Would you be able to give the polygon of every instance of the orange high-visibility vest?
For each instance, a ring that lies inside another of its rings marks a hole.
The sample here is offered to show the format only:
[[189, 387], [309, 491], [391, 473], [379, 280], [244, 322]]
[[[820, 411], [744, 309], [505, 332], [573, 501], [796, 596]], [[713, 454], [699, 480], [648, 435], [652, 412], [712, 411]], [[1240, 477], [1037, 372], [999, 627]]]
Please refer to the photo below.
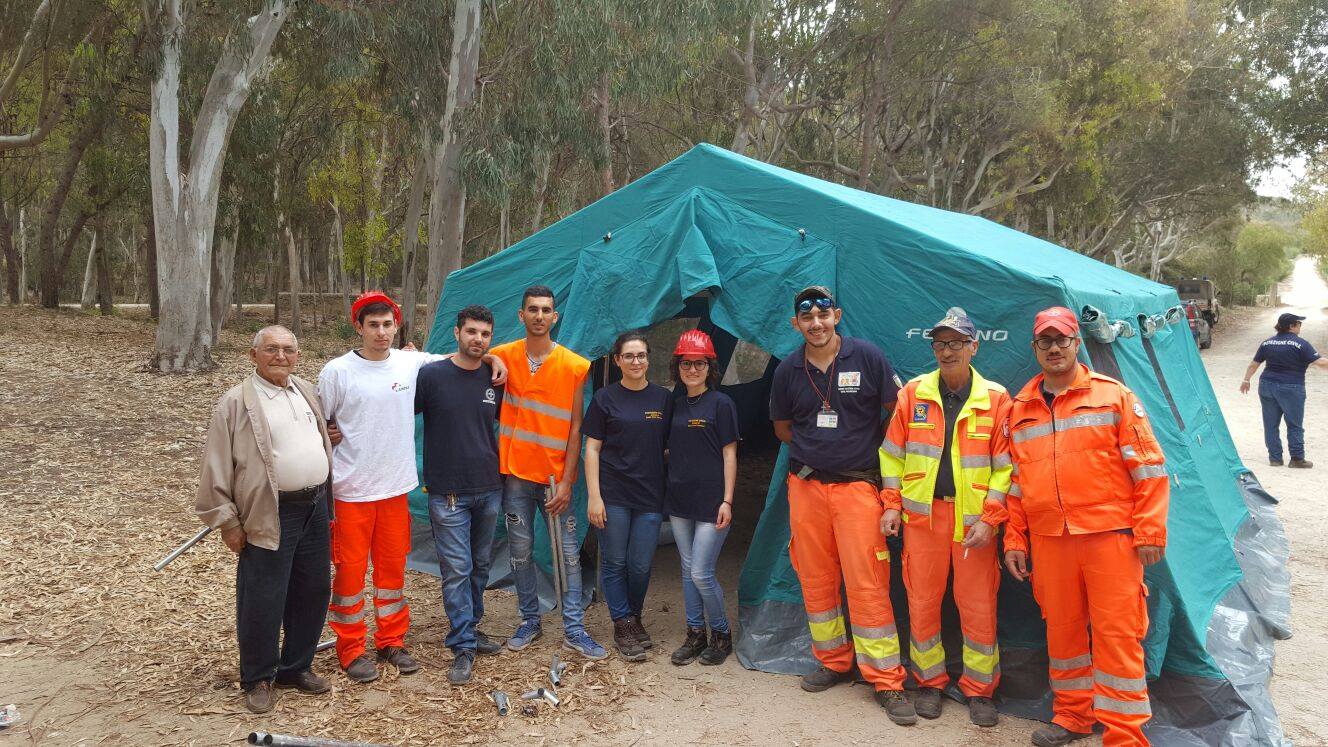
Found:
[[499, 416], [499, 451], [500, 473], [546, 485], [551, 476], [560, 480], [565, 466], [567, 442], [570, 434], [575, 394], [583, 386], [590, 367], [589, 361], [561, 345], [557, 345], [534, 374], [530, 373], [525, 338], [492, 349], [489, 353], [501, 359], [508, 366], [508, 379]]
[[1009, 518], [1005, 541], [1005, 550], [1027, 550], [1027, 532], [1040, 535], [1082, 534], [1127, 529], [1132, 531], [1135, 545], [1165, 546], [1169, 496], [1169, 478], [1163, 454], [1139, 400], [1123, 383], [1090, 370], [1081, 363], [1074, 384], [1055, 397], [1049, 409], [1041, 393], [1043, 375], [1036, 375], [1016, 397], [1009, 420], [1011, 456], [1014, 464], [1014, 483], [1009, 494]]

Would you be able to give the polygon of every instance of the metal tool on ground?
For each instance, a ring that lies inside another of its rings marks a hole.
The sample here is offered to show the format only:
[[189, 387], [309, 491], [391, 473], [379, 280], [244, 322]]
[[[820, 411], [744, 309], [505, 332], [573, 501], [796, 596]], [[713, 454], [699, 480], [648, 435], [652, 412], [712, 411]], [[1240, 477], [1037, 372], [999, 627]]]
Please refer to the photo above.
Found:
[[316, 652], [319, 652], [330, 649], [335, 647], [336, 641], [335, 639], [330, 639], [332, 640], [323, 641], [318, 644], [316, 648]]
[[501, 691], [493, 691], [490, 696], [494, 701], [500, 716], [506, 716], [509, 712], [509, 699], [505, 692]]
[[159, 571], [172, 562], [185, 552], [202, 540], [213, 531], [211, 527], [203, 527], [196, 535], [174, 550], [153, 566], [154, 571]]
[[20, 720], [20, 715], [15, 705], [9, 704], [0, 709], [0, 731], [4, 731]]
[[[558, 523], [558, 516], [546, 509], [544, 513], [549, 536], [550, 546], [551, 565], [555, 594], [554, 604], [555, 608], [562, 604], [563, 593], [566, 588], [566, 572], [563, 564], [561, 536]], [[549, 491], [546, 500], [546, 504], [553, 499], [557, 492], [557, 484], [554, 476], [549, 476]]]
[[568, 664], [560, 661], [559, 655], [554, 652], [549, 672], [549, 678], [554, 688], [562, 687], [562, 674], [566, 671]]
[[262, 732], [251, 732], [248, 737], [248, 744], [255, 745], [270, 745], [278, 747], [383, 747], [378, 744], [354, 741], [347, 741], [314, 737], [308, 737], [274, 734]]
[[556, 708], [560, 705], [560, 701], [556, 694], [546, 688], [540, 687], [522, 694], [522, 699], [527, 701], [534, 700], [545, 700]]

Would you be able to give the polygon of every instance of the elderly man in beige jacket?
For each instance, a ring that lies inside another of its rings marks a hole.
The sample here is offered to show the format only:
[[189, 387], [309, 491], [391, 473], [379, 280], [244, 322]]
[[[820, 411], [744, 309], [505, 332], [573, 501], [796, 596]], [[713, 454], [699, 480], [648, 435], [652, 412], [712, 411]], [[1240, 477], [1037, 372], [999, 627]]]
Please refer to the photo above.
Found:
[[256, 372], [221, 396], [208, 431], [195, 509], [203, 522], [219, 532], [227, 546], [239, 556], [236, 578], [237, 635], [240, 658], [240, 679], [249, 711], [264, 713], [274, 706], [273, 686], [323, 694], [331, 688], [328, 682], [310, 671], [330, 598], [329, 517], [330, 499], [328, 487], [332, 443], [314, 386], [291, 374], [299, 359], [298, 341], [285, 327], [271, 326], [257, 332], [250, 353]]

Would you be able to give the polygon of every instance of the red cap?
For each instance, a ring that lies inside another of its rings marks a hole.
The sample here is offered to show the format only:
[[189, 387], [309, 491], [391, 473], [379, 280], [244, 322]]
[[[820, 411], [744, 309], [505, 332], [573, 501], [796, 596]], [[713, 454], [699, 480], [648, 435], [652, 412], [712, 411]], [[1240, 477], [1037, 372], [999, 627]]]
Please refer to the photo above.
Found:
[[674, 351], [674, 356], [702, 356], [712, 359], [716, 359], [717, 355], [710, 337], [702, 331], [694, 329], [684, 332], [680, 337]]
[[366, 306], [375, 303], [385, 303], [392, 309], [396, 325], [400, 326], [402, 317], [400, 307], [386, 294], [378, 290], [371, 290], [363, 293], [355, 299], [351, 306], [350, 319], [353, 324], [357, 322], [360, 310]]
[[1070, 309], [1063, 307], [1052, 307], [1039, 312], [1035, 318], [1033, 331], [1034, 337], [1049, 329], [1053, 329], [1062, 333], [1066, 336], [1076, 336], [1079, 330], [1079, 325], [1077, 317]]

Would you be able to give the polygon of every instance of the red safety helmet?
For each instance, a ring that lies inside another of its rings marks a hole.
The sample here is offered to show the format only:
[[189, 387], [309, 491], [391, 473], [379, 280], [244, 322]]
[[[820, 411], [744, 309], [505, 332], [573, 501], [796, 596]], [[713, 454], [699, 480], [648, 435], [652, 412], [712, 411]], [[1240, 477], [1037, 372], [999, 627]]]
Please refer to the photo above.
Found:
[[694, 329], [684, 332], [679, 338], [673, 354], [677, 356], [699, 355], [711, 359], [716, 359], [717, 355], [711, 339], [704, 331]]
[[353, 324], [357, 323], [360, 310], [369, 304], [380, 303], [387, 304], [393, 312], [395, 323], [399, 326], [402, 320], [401, 310], [398, 304], [380, 290], [371, 290], [363, 293], [355, 299], [351, 306], [350, 313], [350, 319]]

